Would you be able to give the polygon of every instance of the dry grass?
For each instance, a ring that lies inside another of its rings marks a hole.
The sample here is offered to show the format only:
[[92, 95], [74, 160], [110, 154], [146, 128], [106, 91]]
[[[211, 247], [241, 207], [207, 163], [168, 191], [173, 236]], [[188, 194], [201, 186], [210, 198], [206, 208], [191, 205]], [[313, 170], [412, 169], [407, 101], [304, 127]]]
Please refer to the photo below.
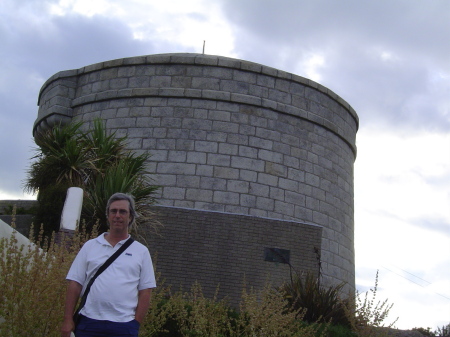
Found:
[[375, 286], [364, 294], [356, 293], [355, 298], [347, 302], [346, 305], [347, 316], [350, 321], [352, 329], [359, 337], [381, 337], [388, 336], [389, 328], [393, 328], [398, 319], [397, 317], [393, 322], [386, 324], [385, 322], [393, 305], [388, 303], [388, 299], [381, 301], [377, 299], [378, 281], [378, 270], [375, 279]]
[[14, 234], [9, 238], [0, 238], [0, 316], [3, 320], [0, 324], [0, 336], [22, 337], [37, 336], [60, 336], [59, 329], [62, 317], [66, 287], [65, 277], [72, 262], [82, 243], [88, 239], [87, 233], [81, 232], [77, 233], [71, 242], [67, 242], [67, 238], [62, 238], [62, 244], [55, 244], [55, 235], [50, 239], [43, 238], [41, 230], [35, 245], [31, 243], [27, 246], [18, 246], [17, 240]]

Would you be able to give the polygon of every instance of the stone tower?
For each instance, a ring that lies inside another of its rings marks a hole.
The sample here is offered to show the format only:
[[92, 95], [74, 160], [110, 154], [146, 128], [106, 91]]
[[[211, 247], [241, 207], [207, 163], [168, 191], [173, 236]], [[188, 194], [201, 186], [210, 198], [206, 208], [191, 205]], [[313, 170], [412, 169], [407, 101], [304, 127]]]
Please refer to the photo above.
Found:
[[[358, 127], [358, 117], [350, 105], [332, 91], [308, 79], [259, 64], [225, 57], [196, 54], [161, 54], [113, 60], [57, 73], [46, 81], [39, 94], [39, 111], [33, 133], [62, 121], [82, 120], [87, 128], [94, 119], [99, 117], [105, 120], [107, 128], [128, 137], [130, 150], [149, 151], [153, 156], [148, 164], [157, 184], [161, 186], [157, 208], [169, 226], [164, 239], [151, 239], [159, 253], [159, 263], [170, 279], [181, 283], [204, 277], [205, 281], [223, 281], [236, 270], [235, 277], [257, 271], [252, 277], [259, 280], [265, 272], [275, 275], [275, 279], [286, 279], [289, 267], [267, 263], [272, 248], [290, 254], [291, 265], [297, 269], [318, 270], [314, 247], [318, 248], [324, 281], [329, 284], [345, 281], [354, 289], [354, 206], [353, 167], [356, 156], [355, 138]], [[179, 273], [170, 270], [183, 268], [186, 278], [177, 279]], [[185, 266], [186, 262], [197, 269], [193, 272]], [[204, 266], [212, 263], [215, 267]]]

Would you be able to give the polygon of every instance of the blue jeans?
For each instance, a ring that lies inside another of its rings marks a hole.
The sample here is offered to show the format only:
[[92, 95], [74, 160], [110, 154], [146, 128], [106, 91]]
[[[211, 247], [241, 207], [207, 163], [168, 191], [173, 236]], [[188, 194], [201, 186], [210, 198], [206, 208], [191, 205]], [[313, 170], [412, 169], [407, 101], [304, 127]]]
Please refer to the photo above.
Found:
[[138, 321], [134, 320], [127, 322], [115, 322], [104, 320], [97, 320], [89, 318], [84, 316], [80, 316], [80, 320], [74, 332], [76, 337], [138, 337], [138, 334], [140, 325]]

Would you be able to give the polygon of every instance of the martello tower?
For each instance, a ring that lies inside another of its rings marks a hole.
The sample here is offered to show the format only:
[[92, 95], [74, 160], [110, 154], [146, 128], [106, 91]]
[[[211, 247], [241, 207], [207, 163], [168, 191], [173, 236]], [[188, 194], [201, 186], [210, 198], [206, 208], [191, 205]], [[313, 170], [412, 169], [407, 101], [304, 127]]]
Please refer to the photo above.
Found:
[[[356, 155], [355, 139], [358, 126], [358, 117], [350, 105], [332, 91], [311, 80], [259, 64], [225, 57], [196, 54], [161, 54], [113, 60], [57, 73], [46, 81], [39, 95], [39, 111], [33, 132], [73, 120], [83, 120], [87, 129], [98, 116], [105, 121], [107, 128], [128, 137], [130, 150], [148, 151], [153, 155], [148, 165], [161, 189], [156, 208], [165, 224], [161, 238], [149, 238], [151, 252], [158, 251], [158, 268], [169, 281], [186, 284], [194, 279], [202, 279], [213, 287], [220, 283], [225, 291], [233, 292], [231, 283], [240, 284], [242, 274], [250, 282], [258, 284], [267, 272], [276, 281], [288, 278], [289, 267], [282, 262], [289, 262], [294, 269], [318, 271], [317, 257], [319, 253], [325, 283], [347, 282], [350, 288], [354, 288], [354, 203], [353, 168]], [[278, 263], [269, 263], [282, 255]]]

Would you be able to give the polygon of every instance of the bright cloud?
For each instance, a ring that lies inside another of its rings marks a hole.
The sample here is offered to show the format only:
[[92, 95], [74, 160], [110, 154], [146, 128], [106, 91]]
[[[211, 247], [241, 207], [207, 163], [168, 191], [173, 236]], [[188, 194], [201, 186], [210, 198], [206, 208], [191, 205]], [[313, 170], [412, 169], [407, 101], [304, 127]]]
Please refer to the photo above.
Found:
[[[450, 254], [450, 214], [449, 210], [450, 198], [450, 136], [446, 134], [412, 134], [404, 135], [378, 130], [361, 130], [358, 141], [359, 154], [355, 166], [355, 218], [356, 226], [355, 245], [357, 270], [380, 270], [380, 299], [389, 299], [394, 305], [391, 317], [401, 317], [397, 326], [410, 327], [426, 327], [428, 321], [437, 320], [444, 325], [450, 311], [450, 290], [448, 283], [450, 272], [447, 267]], [[356, 283], [365, 288], [370, 282], [370, 276], [359, 273]]]
[[132, 30], [135, 39], [152, 41], [156, 40], [169, 41], [185, 47], [185, 52], [192, 51], [201, 53], [203, 49], [203, 41], [206, 41], [205, 53], [229, 56], [233, 56], [234, 38], [231, 30], [217, 3], [204, 0], [194, 0], [189, 2], [182, 0], [173, 0], [168, 2], [130, 0], [126, 2], [121, 1], [95, 0], [61, 0], [50, 7], [50, 14], [61, 16], [76, 14], [91, 17], [95, 15], [113, 17], [128, 25]]
[[[373, 133], [362, 129], [358, 139], [359, 154], [355, 164], [356, 168], [356, 194], [368, 201], [366, 205], [377, 211], [382, 211], [400, 215], [405, 221], [431, 214], [440, 215], [450, 223], [450, 215], [448, 209], [450, 182], [450, 156], [445, 154], [450, 154], [450, 134], [424, 134], [403, 136], [392, 133], [384, 133], [378, 130]], [[434, 182], [441, 182], [437, 186]], [[363, 182], [359, 186], [358, 181]]]
[[311, 56], [307, 58], [303, 64], [303, 66], [306, 76], [312, 80], [318, 82], [321, 80], [320, 69], [324, 66], [325, 60], [323, 56], [319, 54], [312, 54]]

